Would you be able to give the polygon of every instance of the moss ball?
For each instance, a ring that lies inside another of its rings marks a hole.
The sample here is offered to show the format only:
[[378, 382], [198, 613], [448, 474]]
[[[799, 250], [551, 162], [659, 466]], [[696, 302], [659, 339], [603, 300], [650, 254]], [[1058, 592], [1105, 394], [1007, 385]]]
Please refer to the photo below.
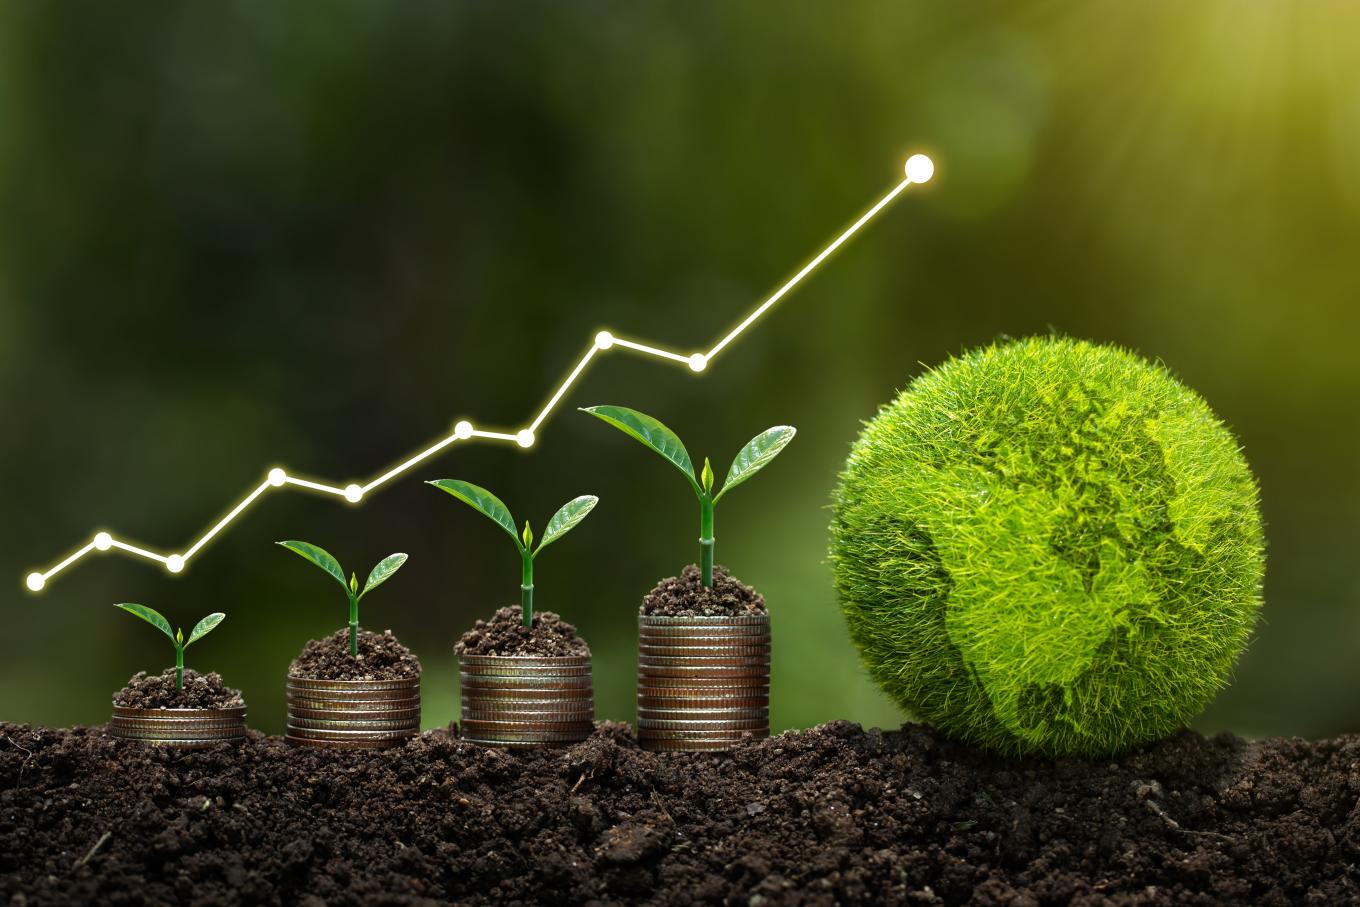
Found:
[[836, 492], [831, 550], [836, 586], [850, 632], [871, 675], [899, 704], [953, 737], [1007, 754], [1106, 755], [1162, 737], [1194, 717], [1225, 683], [1258, 615], [1265, 557], [1257, 487], [1235, 439], [1202, 398], [1165, 370], [1124, 350], [1058, 337], [1040, 337], [978, 349], [919, 377], [867, 425], [853, 447]]

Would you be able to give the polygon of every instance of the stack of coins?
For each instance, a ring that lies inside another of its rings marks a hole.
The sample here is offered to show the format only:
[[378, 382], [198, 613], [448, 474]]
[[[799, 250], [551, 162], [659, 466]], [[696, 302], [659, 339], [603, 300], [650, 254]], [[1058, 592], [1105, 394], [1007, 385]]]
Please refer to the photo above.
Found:
[[246, 738], [246, 709], [244, 705], [231, 707], [202, 709], [174, 708], [155, 708], [149, 709], [121, 707], [115, 705], [108, 732], [115, 737], [186, 749], [202, 749], [222, 743], [236, 743]]
[[717, 750], [730, 748], [748, 734], [756, 738], [769, 737], [769, 677], [771, 638], [768, 616], [639, 616], [638, 737], [640, 745], [647, 750]]
[[378, 749], [401, 745], [419, 733], [421, 713], [418, 677], [393, 680], [331, 680], [305, 679], [288, 676], [287, 681], [287, 724], [286, 739], [290, 744], [320, 747], [354, 749]]
[[504, 747], [532, 747], [563, 746], [582, 741], [592, 733], [594, 719], [591, 656], [521, 656], [459, 655], [462, 694], [462, 739], [485, 745]]

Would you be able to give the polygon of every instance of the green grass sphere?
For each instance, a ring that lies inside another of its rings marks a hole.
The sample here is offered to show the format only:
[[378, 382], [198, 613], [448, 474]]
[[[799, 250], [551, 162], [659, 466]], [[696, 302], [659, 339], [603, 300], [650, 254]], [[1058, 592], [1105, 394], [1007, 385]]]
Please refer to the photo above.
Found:
[[1008, 754], [1105, 755], [1164, 736], [1198, 713], [1226, 681], [1258, 615], [1265, 559], [1257, 487], [1237, 443], [1203, 400], [1164, 369], [1119, 348], [1045, 336], [975, 350], [919, 377], [866, 426], [851, 452], [836, 493], [831, 553], [836, 585], [850, 633], [874, 679], [901, 705], [953, 737]]

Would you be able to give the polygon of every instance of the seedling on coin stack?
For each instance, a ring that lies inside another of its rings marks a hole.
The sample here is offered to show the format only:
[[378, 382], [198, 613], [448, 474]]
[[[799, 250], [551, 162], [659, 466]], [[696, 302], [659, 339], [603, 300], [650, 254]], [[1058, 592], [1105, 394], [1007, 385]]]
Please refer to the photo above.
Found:
[[638, 728], [640, 745], [647, 749], [704, 750], [728, 748], [746, 736], [768, 737], [770, 633], [768, 613], [762, 597], [714, 562], [714, 509], [725, 494], [771, 463], [797, 433], [792, 426], [774, 426], [757, 435], [738, 452], [719, 491], [714, 492], [714, 474], [707, 458], [698, 473], [680, 437], [657, 419], [622, 406], [595, 406], [582, 409], [653, 450], [683, 474], [700, 504], [700, 563], [686, 567], [679, 576], [662, 580], [644, 599], [639, 616]]
[[336, 558], [320, 547], [304, 541], [288, 540], [277, 543], [327, 573], [344, 588], [349, 607], [349, 625], [321, 640], [310, 640], [290, 666], [286, 683], [288, 710], [287, 740], [295, 745], [374, 749], [399, 745], [419, 732], [421, 710], [419, 688], [421, 665], [414, 655], [389, 631], [380, 634], [359, 628], [359, 603], [368, 594], [394, 576], [407, 560], [406, 553], [388, 554], [371, 571], [361, 589], [356, 574], [347, 575]]
[[428, 483], [463, 502], [502, 528], [513, 540], [521, 562], [520, 605], [498, 609], [490, 621], [479, 621], [457, 643], [462, 689], [462, 734], [467, 740], [488, 745], [515, 747], [566, 745], [585, 739], [593, 731], [593, 697], [590, 650], [573, 626], [562, 621], [556, 613], [534, 611], [534, 562], [540, 553], [580, 524], [599, 502], [595, 496], [583, 495], [565, 504], [550, 519], [536, 548], [533, 530], [526, 521], [521, 531], [506, 505], [487, 489], [461, 480], [443, 479]]
[[155, 626], [171, 641], [176, 653], [176, 666], [156, 675], [138, 672], [114, 698], [110, 734], [115, 737], [186, 748], [201, 748], [242, 739], [245, 735], [245, 705], [238, 690], [227, 688], [218, 673], [202, 674], [184, 668], [184, 651], [216, 628], [226, 618], [222, 612], [210, 614], [196, 624], [186, 639], [182, 629], [172, 630], [170, 623], [160, 612], [143, 604], [122, 603], [115, 606]]

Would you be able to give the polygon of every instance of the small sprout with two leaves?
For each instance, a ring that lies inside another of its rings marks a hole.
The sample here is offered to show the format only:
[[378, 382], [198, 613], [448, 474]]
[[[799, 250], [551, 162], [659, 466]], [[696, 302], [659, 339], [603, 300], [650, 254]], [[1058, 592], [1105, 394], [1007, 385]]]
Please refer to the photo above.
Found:
[[687, 450], [676, 434], [658, 420], [641, 412], [621, 406], [601, 405], [581, 409], [633, 438], [663, 457], [684, 475], [699, 500], [701, 510], [700, 549], [700, 568], [704, 587], [712, 588], [713, 582], [714, 530], [714, 508], [723, 495], [769, 464], [794, 437], [796, 430], [790, 426], [774, 426], [757, 435], [740, 450], [730, 467], [723, 486], [717, 494], [713, 493], [714, 476], [709, 460], [705, 458], [702, 470], [697, 475]]
[[293, 540], [286, 540], [275, 543], [300, 556], [323, 570], [338, 581], [345, 590], [349, 603], [349, 647], [351, 657], [358, 657], [359, 602], [368, 593], [394, 575], [409, 558], [406, 553], [394, 553], [382, 559], [371, 571], [361, 592], [354, 572], [346, 581], [344, 571], [337, 560], [325, 550], [308, 542]]
[[120, 603], [115, 606], [140, 618], [160, 630], [170, 639], [176, 650], [176, 690], [183, 690], [184, 650], [217, 627], [225, 617], [225, 613], [217, 612], [208, 615], [197, 623], [186, 641], [181, 628], [172, 632], [171, 626], [167, 619], [156, 610], [142, 604], [130, 603]]
[[485, 488], [461, 480], [443, 479], [426, 482], [467, 504], [502, 527], [513, 539], [520, 554], [522, 567], [521, 596], [523, 626], [532, 627], [533, 603], [533, 563], [538, 554], [546, 547], [561, 538], [581, 522], [598, 503], [598, 498], [592, 495], [579, 496], [561, 507], [551, 518], [537, 547], [533, 546], [534, 536], [527, 520], [521, 533], [517, 531], [515, 521], [505, 504]]

